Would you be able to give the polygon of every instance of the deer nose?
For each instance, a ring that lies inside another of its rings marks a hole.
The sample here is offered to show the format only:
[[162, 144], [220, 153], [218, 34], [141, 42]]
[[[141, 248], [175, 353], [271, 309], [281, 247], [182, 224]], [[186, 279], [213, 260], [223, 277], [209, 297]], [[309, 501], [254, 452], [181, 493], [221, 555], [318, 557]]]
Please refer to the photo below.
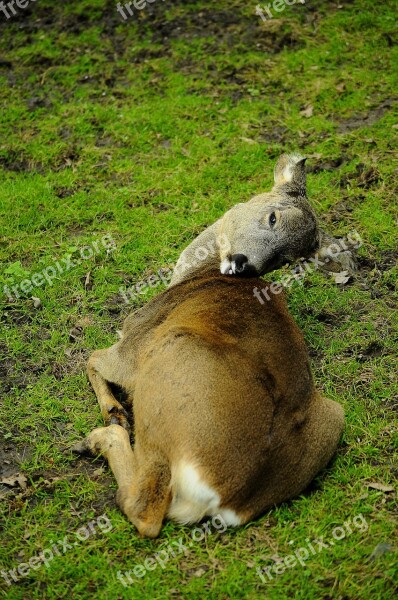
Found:
[[245, 255], [241, 254], [234, 254], [231, 259], [233, 271], [235, 273], [241, 273], [246, 272], [244, 271], [248, 269], [249, 264], [248, 263], [248, 259]]

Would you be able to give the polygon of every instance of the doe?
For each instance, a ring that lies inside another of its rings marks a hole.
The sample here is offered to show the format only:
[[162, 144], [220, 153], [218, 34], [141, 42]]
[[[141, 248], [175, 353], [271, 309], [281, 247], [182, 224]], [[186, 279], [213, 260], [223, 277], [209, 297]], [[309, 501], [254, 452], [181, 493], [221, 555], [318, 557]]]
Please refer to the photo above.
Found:
[[[315, 252], [331, 239], [319, 229], [315, 215], [306, 198], [304, 159], [297, 155], [283, 155], [276, 164], [274, 189], [234, 208], [193, 242], [181, 256], [171, 286], [125, 320], [121, 340], [109, 348], [94, 352], [88, 361], [88, 373], [107, 426], [95, 429], [73, 449], [78, 452], [102, 453], [109, 462], [118, 484], [117, 503], [142, 536], [157, 537], [166, 517], [181, 523], [194, 523], [206, 516], [220, 515], [228, 525], [237, 526], [246, 523], [274, 505], [299, 494], [328, 462], [336, 450], [343, 429], [344, 417], [341, 405], [322, 396], [315, 387], [302, 334], [289, 314], [284, 294], [274, 296], [261, 306], [253, 295], [253, 288], [264, 283], [257, 277], [285, 263]], [[127, 414], [113, 394], [111, 383], [125, 389], [134, 415], [134, 447], [130, 443]], [[213, 241], [214, 252], [203, 262], [194, 261], [195, 249]], [[351, 254], [342, 252], [341, 265], [353, 265]], [[222, 234], [228, 243], [220, 244]]]

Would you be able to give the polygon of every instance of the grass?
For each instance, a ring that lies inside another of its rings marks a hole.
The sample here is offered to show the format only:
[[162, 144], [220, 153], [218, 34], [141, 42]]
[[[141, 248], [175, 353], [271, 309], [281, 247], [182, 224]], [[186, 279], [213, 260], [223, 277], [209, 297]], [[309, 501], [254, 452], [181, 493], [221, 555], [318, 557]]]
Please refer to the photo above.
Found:
[[[396, 146], [398, 133], [396, 8], [394, 0], [321, 2], [289, 6], [265, 24], [254, 14], [255, 4], [235, 1], [155, 2], [124, 23], [110, 0], [86, 0], [57, 3], [40, 0], [8, 20], [0, 13], [0, 92], [3, 106], [0, 123], [1, 305], [1, 478], [23, 473], [26, 483], [2, 486], [1, 570], [12, 570], [67, 537], [72, 547], [10, 585], [1, 577], [0, 592], [10, 600], [74, 598], [211, 598], [386, 599], [397, 594], [397, 477], [398, 473], [397, 376], [397, 221]], [[329, 232], [341, 236], [354, 229], [363, 237], [358, 278], [343, 287], [315, 272], [288, 292], [289, 307], [307, 339], [317, 386], [346, 409], [346, 430], [335, 459], [302, 496], [275, 508], [247, 527], [222, 532], [211, 525], [204, 540], [196, 530], [167, 523], [158, 540], [142, 540], [114, 504], [115, 485], [106, 465], [100, 461], [76, 460], [67, 449], [102, 421], [83, 369], [90, 351], [111, 344], [128, 310], [145, 302], [161, 288], [147, 290], [134, 305], [126, 306], [118, 291], [175, 262], [183, 247], [230, 206], [271, 187], [273, 162], [282, 151], [298, 150], [309, 157], [309, 197]], [[352, 532], [281, 574], [261, 579], [255, 569], [274, 565], [273, 556], [285, 557], [316, 538], [333, 541], [332, 531], [362, 513], [368, 527], [351, 527]], [[115, 575], [132, 569], [177, 540], [190, 547], [125, 587]], [[68, 254], [76, 264], [53, 278], [11, 300], [2, 290], [63, 261]], [[85, 541], [75, 533], [91, 521], [98, 524]], [[112, 530], [100, 529], [97, 520], [103, 513], [111, 520]], [[116, 247], [105, 247], [101, 241], [108, 234]]]

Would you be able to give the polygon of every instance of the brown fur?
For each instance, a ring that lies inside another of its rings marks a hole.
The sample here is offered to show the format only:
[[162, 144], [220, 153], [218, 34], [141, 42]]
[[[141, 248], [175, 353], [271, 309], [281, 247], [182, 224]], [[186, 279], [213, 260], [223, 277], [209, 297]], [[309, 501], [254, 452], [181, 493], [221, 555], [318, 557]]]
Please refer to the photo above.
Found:
[[[299, 494], [327, 463], [335, 451], [342, 432], [344, 418], [341, 406], [321, 396], [314, 386], [307, 353], [301, 333], [289, 314], [284, 295], [274, 295], [262, 306], [253, 296], [253, 288], [265, 284], [257, 278], [238, 279], [220, 275], [217, 271], [210, 270], [171, 287], [126, 319], [121, 340], [110, 348], [94, 352], [88, 364], [88, 374], [96, 392], [107, 427], [95, 430], [75, 449], [79, 451], [102, 452], [107, 458], [118, 482], [118, 504], [142, 535], [154, 537], [158, 535], [173, 498], [172, 471], [182, 460], [196, 465], [202, 479], [220, 495], [222, 508], [233, 510], [245, 524], [271, 506]], [[130, 447], [123, 410], [112, 394], [109, 381], [122, 386], [128, 393], [135, 420], [135, 445]]]

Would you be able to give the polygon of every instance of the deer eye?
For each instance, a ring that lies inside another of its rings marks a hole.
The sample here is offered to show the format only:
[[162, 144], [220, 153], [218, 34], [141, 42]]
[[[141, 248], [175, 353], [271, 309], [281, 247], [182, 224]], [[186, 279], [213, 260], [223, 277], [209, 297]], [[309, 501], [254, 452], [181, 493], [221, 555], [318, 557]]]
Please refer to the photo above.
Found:
[[272, 228], [274, 226], [277, 220], [276, 217], [275, 212], [272, 212], [269, 217], [269, 224]]

